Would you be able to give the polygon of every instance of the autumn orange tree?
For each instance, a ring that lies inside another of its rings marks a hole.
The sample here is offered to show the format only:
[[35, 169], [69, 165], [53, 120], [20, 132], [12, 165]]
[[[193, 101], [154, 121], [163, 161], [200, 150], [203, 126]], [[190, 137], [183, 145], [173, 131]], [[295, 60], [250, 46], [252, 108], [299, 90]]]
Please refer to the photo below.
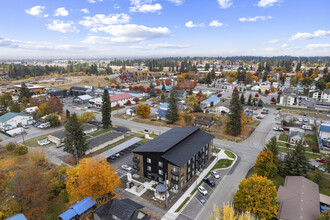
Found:
[[117, 187], [122, 183], [115, 172], [115, 171], [105, 159], [98, 161], [92, 158], [86, 158], [81, 160], [77, 166], [67, 169], [67, 176], [66, 187], [69, 194], [74, 197], [77, 196], [83, 198], [89, 196], [94, 200], [102, 196], [106, 196], [114, 194], [116, 186]]
[[172, 80], [168, 78], [166, 79], [165, 80], [165, 84], [166, 86], [170, 86], [172, 84]]
[[53, 97], [48, 100], [47, 105], [49, 108], [51, 113], [55, 113], [60, 114], [63, 112], [63, 103], [58, 98], [54, 97]]
[[296, 78], [299, 80], [301, 80], [303, 76], [302, 73], [298, 72], [296, 74]]
[[235, 208], [241, 211], [249, 211], [254, 214], [261, 219], [271, 219], [276, 218], [278, 211], [278, 204], [276, 204], [277, 198], [277, 193], [276, 188], [273, 182], [265, 177], [259, 176], [255, 173], [253, 176], [247, 179], [242, 180], [239, 185], [239, 189], [237, 191], [234, 196], [234, 204]]
[[149, 114], [150, 116], [150, 107], [148, 105], [144, 104], [142, 104], [138, 105], [135, 109], [136, 109], [136, 114], [141, 116], [142, 118], [146, 118]]
[[266, 150], [261, 152], [260, 152], [257, 158], [256, 163], [254, 167], [256, 171], [257, 174], [262, 176], [269, 177], [267, 178], [272, 177], [276, 175], [278, 170], [278, 161], [276, 157], [275, 158], [271, 150]]
[[209, 220], [250, 220], [254, 220], [256, 219], [254, 215], [249, 212], [245, 212], [239, 213], [236, 212], [234, 206], [231, 204], [225, 204], [221, 209], [217, 206], [214, 203], [213, 208], [213, 213], [210, 214]]

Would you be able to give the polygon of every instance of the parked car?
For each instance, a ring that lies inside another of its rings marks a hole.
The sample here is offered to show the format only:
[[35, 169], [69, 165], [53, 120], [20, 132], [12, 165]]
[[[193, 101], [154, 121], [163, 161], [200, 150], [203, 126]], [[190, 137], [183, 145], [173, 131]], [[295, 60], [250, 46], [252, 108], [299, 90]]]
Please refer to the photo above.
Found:
[[314, 120], [311, 119], [309, 122], [309, 124], [314, 124]]
[[65, 145], [65, 143], [59, 143], [61, 144], [57, 144], [56, 147], [59, 148]]
[[206, 195], [208, 194], [207, 190], [202, 186], [200, 186], [199, 185], [198, 190], [201, 194], [205, 196]]
[[132, 167], [131, 167], [128, 165], [122, 165], [121, 168], [129, 172], [131, 172], [133, 170]]
[[259, 119], [263, 119], [265, 116], [263, 115], [259, 115], [255, 118]]
[[211, 174], [214, 178], [219, 179], [220, 177], [220, 175], [214, 171], [211, 171]]
[[276, 108], [276, 110], [281, 110], [281, 108]]
[[302, 127], [304, 130], [308, 130], [312, 131], [312, 127], [308, 125], [302, 125]]
[[274, 127], [273, 129], [274, 131], [278, 131], [278, 127]]
[[298, 118], [298, 121], [301, 122], [304, 120], [302, 118]]
[[210, 178], [205, 178], [203, 179], [205, 183], [212, 187], [214, 187], [216, 185], [214, 181]]
[[304, 122], [308, 122], [308, 119], [306, 118], [304, 118]]
[[69, 150], [65, 147], [64, 149], [63, 147], [63, 151], [67, 152], [65, 151]]
[[325, 163], [326, 162], [324, 157], [320, 158], [317, 158], [316, 161], [323, 163]]
[[284, 127], [283, 130], [286, 131], [290, 131], [290, 128]]
[[117, 158], [118, 158], [122, 155], [120, 153], [116, 153], [115, 156]]

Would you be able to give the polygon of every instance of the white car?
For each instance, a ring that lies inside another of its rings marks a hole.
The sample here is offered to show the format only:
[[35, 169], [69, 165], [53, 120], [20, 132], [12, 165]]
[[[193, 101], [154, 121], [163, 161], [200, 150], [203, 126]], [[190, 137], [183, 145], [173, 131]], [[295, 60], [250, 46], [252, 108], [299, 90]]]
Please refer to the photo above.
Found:
[[309, 122], [309, 124], [314, 124], [314, 120], [311, 119]]
[[198, 190], [201, 194], [205, 196], [206, 195], [208, 194], [207, 190], [202, 186], [200, 186], [199, 185]]
[[211, 174], [214, 178], [219, 179], [220, 177], [220, 175], [214, 171], [211, 171]]
[[298, 121], [301, 122], [304, 120], [302, 118], [298, 118]]
[[131, 167], [128, 165], [122, 165], [121, 168], [127, 171], [131, 172], [133, 170], [132, 167]]

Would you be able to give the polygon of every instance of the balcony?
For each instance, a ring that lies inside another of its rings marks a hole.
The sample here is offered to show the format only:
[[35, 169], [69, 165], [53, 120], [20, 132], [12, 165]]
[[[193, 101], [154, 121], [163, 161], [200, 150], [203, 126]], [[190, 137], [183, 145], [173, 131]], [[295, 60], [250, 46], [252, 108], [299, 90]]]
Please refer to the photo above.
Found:
[[179, 176], [179, 172], [177, 171], [171, 170], [171, 174], [175, 176]]
[[133, 165], [133, 169], [137, 170], [138, 172], [140, 169], [140, 167], [136, 165]]
[[133, 162], [139, 163], [140, 161], [139, 157], [133, 157]]
[[172, 177], [171, 182], [174, 184], [178, 184], [179, 182], [179, 180], [177, 180], [173, 178]]

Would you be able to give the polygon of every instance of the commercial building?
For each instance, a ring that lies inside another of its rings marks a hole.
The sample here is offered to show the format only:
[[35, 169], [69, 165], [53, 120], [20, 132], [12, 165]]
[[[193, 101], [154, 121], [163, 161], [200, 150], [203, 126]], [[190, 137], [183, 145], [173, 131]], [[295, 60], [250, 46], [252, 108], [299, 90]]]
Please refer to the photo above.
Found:
[[0, 117], [0, 129], [3, 130], [9, 130], [17, 127], [20, 126], [29, 124], [30, 123], [28, 122], [33, 120], [33, 118], [31, 115], [24, 113], [8, 112]]
[[133, 167], [139, 175], [162, 183], [166, 179], [170, 181], [170, 187], [177, 189], [183, 189], [191, 179], [197, 174], [203, 170], [210, 161], [214, 136], [201, 130], [200, 127], [194, 127], [189, 127], [173, 128], [170, 130], [133, 150]]
[[[36, 95], [45, 94], [45, 87], [43, 86], [30, 85], [26, 85], [29, 90], [30, 94], [32, 95]], [[16, 93], [20, 93], [20, 91], [22, 86], [20, 85], [14, 85], [14, 88]]]

